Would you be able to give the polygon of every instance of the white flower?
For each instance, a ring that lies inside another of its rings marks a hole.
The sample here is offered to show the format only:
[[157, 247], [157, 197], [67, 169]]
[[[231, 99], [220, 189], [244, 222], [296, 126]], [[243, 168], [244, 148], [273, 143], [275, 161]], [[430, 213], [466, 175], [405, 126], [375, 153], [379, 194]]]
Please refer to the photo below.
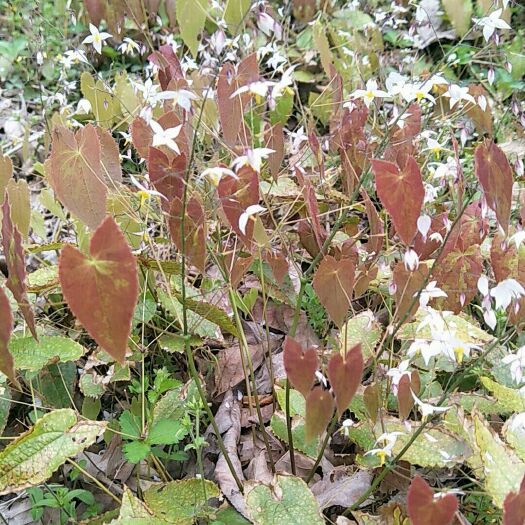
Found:
[[479, 291], [482, 295], [484, 297], [488, 295], [489, 293], [489, 283], [488, 279], [485, 275], [481, 275], [478, 280], [477, 282], [477, 286]]
[[112, 37], [112, 35], [106, 32], [100, 33], [97, 27], [90, 23], [89, 26], [91, 34], [84, 39], [82, 43], [85, 44], [92, 44], [93, 48], [95, 49], [97, 53], [101, 54], [102, 47], [102, 43], [107, 39]]
[[118, 48], [121, 53], [133, 56], [136, 54], [134, 53], [140, 52], [140, 45], [130, 38], [128, 37], [124, 37], [123, 42]]
[[191, 110], [191, 101], [198, 99], [197, 95], [190, 91], [185, 89], [163, 91], [155, 95], [155, 99], [159, 101], [166, 100], [173, 100], [176, 105], [178, 105], [188, 112]]
[[503, 10], [501, 8], [492, 12], [489, 16], [478, 19], [472, 19], [476, 24], [483, 27], [483, 35], [486, 41], [488, 42], [496, 29], [511, 29], [507, 22], [506, 22], [500, 18]]
[[293, 79], [292, 75], [294, 70], [296, 66], [292, 66], [285, 71], [282, 76], [280, 81], [277, 82], [273, 87], [271, 93], [271, 106], [274, 106], [270, 109], [275, 109], [276, 99], [282, 96], [285, 91], [289, 86], [293, 85]]
[[245, 236], [246, 232], [246, 229], [249, 219], [259, 213], [266, 211], [267, 209], [257, 204], [255, 205], [251, 205], [240, 215], [239, 220], [239, 229]]
[[259, 28], [266, 36], [270, 36], [273, 32], [275, 36], [279, 41], [282, 37], [282, 29], [281, 25], [268, 14], [265, 12], [258, 11], [257, 16], [257, 24]]
[[407, 77], [404, 76], [394, 71], [389, 74], [385, 81], [385, 85], [390, 96], [395, 96], [401, 93], [402, 88], [406, 85], [407, 81]]
[[173, 128], [164, 129], [157, 121], [151, 120], [150, 125], [154, 133], [152, 144], [153, 147], [163, 146], [164, 145], [168, 147], [176, 153], [180, 155], [180, 150], [177, 144], [174, 139], [177, 138], [181, 131], [182, 125], [179, 125]]
[[419, 258], [416, 252], [413, 250], [409, 248], [405, 253], [403, 258], [404, 260], [404, 264], [406, 269], [410, 271], [413, 271], [417, 269], [419, 265]]
[[255, 81], [242, 86], [230, 95], [230, 99], [247, 92], [261, 97], [265, 97], [270, 87], [276, 83], [269, 81]]
[[509, 242], [510, 242], [514, 241], [516, 246], [517, 251], [518, 250], [520, 246], [525, 240], [525, 230], [522, 230], [518, 231], [510, 237]]
[[513, 300], [518, 300], [520, 297], [525, 296], [525, 290], [521, 284], [514, 279], [510, 278], [500, 282], [497, 286], [491, 289], [490, 294], [495, 299], [496, 305], [496, 309], [500, 308], [505, 309], [508, 307]]
[[430, 299], [442, 297], [447, 297], [447, 293], [442, 290], [436, 286], [437, 281], [431, 281], [421, 292], [419, 299], [420, 307], [425, 308], [430, 300]]
[[252, 169], [258, 173], [260, 173], [262, 166], [262, 160], [267, 157], [271, 154], [275, 152], [275, 150], [268, 148], [255, 148], [253, 149], [248, 149], [245, 155], [237, 157], [232, 163], [232, 167], [237, 169], [245, 165], [249, 165]]
[[427, 81], [423, 83], [408, 83], [403, 86], [400, 91], [401, 95], [406, 102], [410, 102], [414, 100], [418, 102], [424, 100], [428, 100], [432, 103], [435, 103], [435, 98], [429, 93], [432, 89], [433, 85], [431, 81]]
[[417, 220], [417, 228], [418, 230], [422, 236], [424, 241], [426, 241], [427, 235], [430, 229], [431, 225], [431, 220], [430, 216], [426, 215], [421, 215]]
[[168, 200], [166, 196], [155, 190], [151, 190], [142, 184], [131, 174], [129, 174], [130, 179], [133, 185], [138, 188], [139, 192], [138, 193], [141, 198], [152, 196], [157, 196], [163, 199]]
[[434, 139], [430, 137], [427, 139], [427, 147], [423, 150], [426, 151], [430, 151], [436, 155], [438, 157], [440, 153], [446, 149], [442, 146], [444, 145], [440, 143], [435, 139]]
[[423, 419], [425, 419], [432, 415], [436, 413], [441, 413], [445, 412], [452, 407], [437, 407], [422, 401], [411, 391], [414, 400], [418, 408], [421, 413]]
[[92, 109], [91, 104], [87, 99], [83, 98], [81, 99], [80, 99], [77, 105], [77, 108], [76, 113], [79, 114], [88, 114], [90, 113]]
[[459, 101], [466, 100], [470, 102], [475, 104], [475, 99], [468, 92], [468, 87], [462, 87], [456, 84], [451, 84], [448, 89], [443, 96], [450, 98], [449, 102], [451, 110]]
[[503, 363], [510, 364], [510, 369], [511, 375], [514, 381], [518, 384], [522, 382], [523, 376], [523, 371], [525, 368], [525, 346], [519, 348], [515, 354], [511, 354], [503, 358]]
[[212, 168], [208, 168], [204, 170], [201, 174], [199, 178], [207, 178], [214, 186], [218, 186], [219, 183], [222, 177], [228, 175], [238, 179], [238, 176], [231, 170], [227, 168], [219, 167]]
[[73, 65], [79, 63], [83, 63], [90, 64], [83, 50], [69, 50], [64, 52], [64, 56], [59, 60], [67, 70]]
[[389, 369], [386, 375], [392, 378], [392, 390], [395, 396], [396, 394], [397, 396], [398, 386], [401, 379], [404, 375], [410, 375], [410, 372], [408, 372], [408, 368], [410, 364], [410, 360], [404, 360], [399, 363], [397, 368], [394, 367]]
[[[389, 97], [389, 93], [385, 91], [378, 89], [377, 81], [371, 79], [366, 82], [366, 89], [359, 89], [354, 91], [351, 96], [354, 99], [359, 98], [363, 99], [364, 103], [368, 108], [375, 98], [382, 98]], [[344, 105], [344, 107], [349, 107], [351, 103], [347, 102]]]
[[392, 457], [393, 453], [393, 449], [397, 440], [398, 436], [404, 435], [404, 433], [396, 431], [397, 432], [384, 433], [376, 440], [375, 444], [385, 443], [382, 448], [378, 448], [372, 449], [366, 452], [365, 455], [375, 455], [379, 457], [381, 461], [382, 466], [385, 462], [386, 457]]

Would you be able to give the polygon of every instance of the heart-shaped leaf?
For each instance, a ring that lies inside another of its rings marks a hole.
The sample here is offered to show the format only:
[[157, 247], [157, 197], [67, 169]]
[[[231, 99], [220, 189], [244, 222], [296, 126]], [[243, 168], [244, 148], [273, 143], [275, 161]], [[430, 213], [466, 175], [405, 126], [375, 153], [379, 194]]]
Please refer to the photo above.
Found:
[[319, 386], [311, 390], [306, 398], [306, 414], [305, 437], [306, 444], [316, 437], [321, 435], [326, 429], [332, 417], [334, 406], [334, 402], [332, 394], [328, 391]]
[[333, 355], [330, 360], [327, 369], [327, 375], [335, 395], [335, 399], [339, 417], [347, 409], [361, 382], [364, 367], [364, 363], [360, 343], [348, 351], [345, 356], [338, 352]]
[[328, 254], [322, 260], [315, 274], [313, 281], [313, 287], [319, 299], [337, 326], [342, 327], [350, 306], [354, 284], [355, 264], [353, 260], [349, 258], [342, 258], [338, 260]]
[[59, 277], [65, 299], [72, 311], [96, 342], [118, 361], [124, 362], [128, 338], [130, 333], [133, 314], [138, 296], [138, 279], [135, 259], [121, 231], [113, 218], [107, 217], [96, 230], [90, 242], [90, 254], [86, 256], [74, 247], [67, 245], [61, 251], [59, 265]]
[[412, 482], [408, 492], [407, 501], [408, 513], [413, 525], [449, 525], [452, 521], [457, 510], [458, 504], [456, 496], [452, 494], [446, 495], [435, 500], [430, 486], [419, 476], [416, 476]]
[[[169, 226], [172, 239], [181, 252], [183, 248], [182, 236], [184, 235], [184, 251], [191, 263], [195, 266], [202, 272], [204, 272], [206, 257], [206, 239], [207, 231], [205, 214], [198, 194], [194, 194], [188, 200], [184, 208], [182, 199], [175, 197], [171, 203], [169, 221]], [[183, 215], [185, 217], [183, 226], [182, 221]], [[184, 226], [184, 233], [181, 232]]]
[[106, 207], [107, 189], [101, 163], [101, 148], [97, 130], [89, 124], [75, 133], [62, 126], [54, 128], [51, 155], [45, 164], [47, 177], [51, 186], [60, 202], [74, 215], [90, 228], [94, 229], [99, 225], [106, 215]]
[[9, 339], [10, 339], [13, 327], [13, 319], [8, 297], [7, 296], [2, 288], [0, 286], [0, 369], [13, 383], [17, 384], [17, 382], [14, 367], [14, 361], [8, 347]]
[[521, 483], [519, 493], [512, 492], [507, 495], [504, 502], [503, 525], [523, 525], [525, 522], [525, 476]]
[[8, 193], [6, 193], [4, 202], [2, 208], [2, 244], [8, 272], [8, 278], [6, 282], [6, 286], [12, 293], [19, 306], [21, 312], [34, 338], [37, 339], [34, 315], [28, 300], [27, 294], [25, 261], [21, 235], [11, 219], [11, 211]]
[[512, 190], [513, 180], [512, 169], [504, 152], [491, 140], [486, 140], [475, 149], [475, 173], [483, 188], [487, 205], [495, 212], [499, 224], [506, 233], [508, 230], [512, 200]]
[[284, 352], [283, 359], [285, 369], [288, 379], [296, 390], [302, 393], [306, 399], [314, 382], [315, 378], [315, 372], [318, 368], [318, 361], [316, 352], [314, 348], [304, 349], [292, 337], [286, 336], [284, 344]]
[[419, 167], [415, 159], [409, 155], [403, 169], [391, 162], [380, 160], [371, 160], [372, 166], [375, 177], [378, 196], [392, 218], [393, 223], [399, 236], [405, 244], [410, 245], [417, 231], [417, 220], [421, 213], [425, 193]]

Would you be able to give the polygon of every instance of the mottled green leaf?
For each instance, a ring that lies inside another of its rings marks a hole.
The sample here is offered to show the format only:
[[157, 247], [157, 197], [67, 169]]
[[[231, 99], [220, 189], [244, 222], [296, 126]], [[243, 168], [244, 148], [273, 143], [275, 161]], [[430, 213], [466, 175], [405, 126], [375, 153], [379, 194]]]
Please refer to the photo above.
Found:
[[73, 457], [92, 444], [98, 436], [102, 434], [106, 426], [105, 422], [99, 422], [80, 420], [72, 409], [60, 409], [46, 414], [36, 422], [32, 428], [7, 446], [0, 454], [0, 495], [19, 491], [27, 487], [40, 484], [47, 480], [57, 468], [69, 458]]
[[48, 364], [57, 361], [65, 362], [78, 360], [86, 352], [83, 346], [69, 338], [58, 336], [41, 336], [37, 342], [33, 337], [14, 338], [10, 341], [9, 348], [13, 356], [15, 363], [15, 368], [24, 370], [37, 371], [41, 369]]
[[298, 477], [282, 475], [277, 475], [271, 486], [263, 484], [257, 484], [246, 491], [245, 498], [248, 513], [255, 525], [296, 525], [300, 524], [317, 525], [323, 525], [325, 522], [322, 516], [315, 498], [305, 482]]

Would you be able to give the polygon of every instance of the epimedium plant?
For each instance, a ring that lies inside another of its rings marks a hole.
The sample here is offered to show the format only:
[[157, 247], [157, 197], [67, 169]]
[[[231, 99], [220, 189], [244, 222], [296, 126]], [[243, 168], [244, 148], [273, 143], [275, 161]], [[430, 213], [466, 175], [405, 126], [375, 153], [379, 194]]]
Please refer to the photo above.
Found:
[[[60, 520], [76, 519], [78, 500], [92, 507], [86, 488], [60, 488], [48, 498], [38, 486], [53, 478], [64, 483], [66, 467], [74, 470], [90, 490], [105, 494], [115, 505], [93, 523], [318, 523], [333, 519], [370, 523], [449, 524], [462, 519], [462, 504], [474, 487], [492, 500], [506, 524], [523, 523], [525, 460], [524, 348], [521, 333], [525, 303], [523, 211], [523, 101], [505, 87], [523, 88], [524, 65], [511, 39], [523, 38], [512, 23], [524, 10], [511, 2], [399, 2], [387, 8], [380, 3], [297, 0], [281, 5], [266, 1], [89, 2], [75, 14], [87, 20], [86, 35], [68, 56], [76, 56], [81, 100], [46, 117], [45, 154], [29, 179], [16, 175], [10, 156], [0, 157], [1, 234], [7, 274], [0, 291], [0, 369], [4, 375], [1, 415], [9, 426], [10, 398], [31, 425], [0, 452], [0, 494], [17, 493], [29, 487], [36, 519], [45, 506], [61, 508]], [[120, 54], [144, 61], [142, 74], [104, 69], [117, 44]], [[453, 44], [441, 45], [445, 27]]]

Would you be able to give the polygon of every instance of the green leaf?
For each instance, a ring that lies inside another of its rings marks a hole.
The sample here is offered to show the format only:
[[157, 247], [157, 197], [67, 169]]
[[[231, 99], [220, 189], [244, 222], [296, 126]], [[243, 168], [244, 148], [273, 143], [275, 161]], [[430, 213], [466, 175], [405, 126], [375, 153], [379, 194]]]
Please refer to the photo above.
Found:
[[[448, 328], [455, 333], [455, 336], [463, 342], [474, 344], [484, 344], [492, 341], [494, 337], [483, 330], [476, 324], [476, 321], [466, 314], [462, 313], [457, 315], [444, 311], [442, 314]], [[423, 310], [419, 309], [416, 314], [416, 318], [414, 322], [404, 325], [397, 334], [396, 338], [400, 340], [413, 340], [417, 339], [432, 340], [431, 330], [429, 326], [424, 326], [420, 331], [418, 328], [425, 314]]]
[[473, 416], [474, 426], [474, 438], [481, 455], [486, 490], [491, 497], [495, 505], [502, 508], [505, 497], [510, 492], [518, 492], [521, 481], [525, 473], [525, 463], [505, 444], [501, 440], [481, 415], [476, 414]]
[[[305, 422], [304, 417], [296, 416], [292, 418], [292, 434], [295, 448], [312, 458], [316, 458], [318, 454], [320, 443], [319, 436], [306, 443], [305, 434]], [[272, 433], [282, 441], [286, 443], [288, 438], [285, 414], [281, 412], [275, 412], [271, 419], [270, 426]]]
[[525, 461], [525, 413], [514, 414], [509, 420], [507, 420], [503, 428], [503, 435], [508, 443], [515, 451], [521, 460]]
[[17, 338], [13, 338], [9, 344], [9, 349], [14, 359], [16, 369], [35, 371], [39, 371], [48, 364], [57, 361], [65, 362], [78, 360], [85, 352], [85, 348], [78, 343], [69, 338], [58, 336], [41, 336], [38, 342], [31, 337]]
[[[306, 410], [305, 403], [305, 399], [301, 393], [294, 389], [290, 389], [290, 416], [299, 415], [305, 418]], [[279, 405], [282, 411], [286, 413], [286, 392], [284, 388], [276, 387], [275, 391]]]
[[83, 394], [88, 397], [93, 398], [99, 398], [105, 393], [106, 387], [104, 384], [95, 382], [95, 378], [93, 374], [86, 373], [81, 375], [79, 383], [80, 389]]
[[[417, 437], [403, 456], [404, 461], [426, 467], [449, 467], [455, 464], [462, 464], [471, 453], [471, 449], [464, 440], [440, 426], [429, 427]], [[420, 424], [416, 422], [411, 422], [411, 431], [407, 432], [405, 425], [395, 418], [383, 418], [382, 422], [378, 421], [373, 430], [367, 421], [355, 427], [351, 427], [348, 432], [350, 440], [354, 442], [366, 451], [376, 447], [375, 440], [384, 432], [401, 432], [396, 441], [392, 451], [394, 456], [399, 453]]]
[[214, 523], [228, 525], [250, 525], [250, 522], [246, 519], [232, 507], [228, 507], [220, 510], [216, 514], [216, 519]]
[[60, 409], [46, 414], [38, 420], [32, 428], [7, 446], [0, 454], [0, 495], [19, 491], [27, 487], [37, 485], [47, 480], [53, 473], [61, 465], [69, 458], [73, 457], [95, 442], [96, 438], [104, 432], [107, 423], [82, 420], [81, 421], [72, 409]]
[[175, 421], [167, 419], [161, 419], [153, 424], [148, 434], [147, 442], [152, 445], [169, 445], [179, 443], [188, 433], [187, 427], [180, 421]]
[[147, 508], [145, 504], [132, 494], [132, 492], [126, 487], [123, 496], [119, 517], [115, 520], [111, 521], [108, 525], [161, 525], [164, 523], [154, 517], [152, 512]]
[[472, 0], [442, 0], [443, 7], [455, 31], [459, 37], [463, 37], [470, 28], [473, 10]]
[[360, 342], [364, 360], [374, 355], [375, 349], [381, 337], [381, 326], [375, 319], [374, 315], [369, 309], [351, 318], [342, 328], [339, 335], [339, 347], [342, 354], [345, 353]]
[[136, 439], [140, 438], [141, 434], [140, 423], [137, 417], [132, 414], [129, 410], [125, 410], [120, 416], [119, 420], [121, 431], [126, 439]]
[[151, 450], [150, 445], [142, 441], [131, 441], [133, 442], [126, 443], [123, 447], [125, 457], [129, 462], [134, 464], [138, 463], [143, 460], [147, 457]]
[[246, 492], [245, 499], [249, 516], [256, 525], [295, 525], [300, 524], [321, 525], [325, 523], [314, 496], [304, 481], [298, 477], [282, 475], [277, 475], [271, 485], [257, 484]]
[[243, 20], [249, 9], [251, 5], [251, 0], [227, 0], [226, 7], [224, 13], [224, 18], [230, 30], [233, 34], [237, 34], [240, 28], [239, 26]]
[[44, 266], [31, 273], [27, 276], [28, 286], [28, 291], [34, 293], [38, 293], [54, 287], [58, 285], [58, 266], [54, 265], [52, 266]]
[[60, 362], [56, 364], [51, 364], [41, 370], [38, 375], [35, 382], [35, 387], [46, 405], [56, 408], [67, 408], [72, 406], [72, 399], [74, 395], [75, 387], [77, 376], [76, 364], [71, 362], [62, 363]]
[[521, 395], [520, 391], [501, 385], [498, 383], [487, 377], [481, 377], [480, 380], [484, 387], [492, 393], [499, 403], [511, 412], [521, 412], [525, 411], [525, 398]]
[[198, 38], [204, 27], [206, 20], [206, 16], [208, 0], [177, 0], [176, 7], [176, 16], [181, 36], [184, 42], [196, 59], [199, 42]]
[[205, 517], [208, 513], [208, 500], [211, 498], [217, 498], [220, 493], [218, 488], [213, 482], [202, 479], [185, 479], [155, 486], [145, 491], [144, 498], [147, 505], [154, 510], [155, 516], [167, 523], [175, 525], [192, 525], [198, 517]]

